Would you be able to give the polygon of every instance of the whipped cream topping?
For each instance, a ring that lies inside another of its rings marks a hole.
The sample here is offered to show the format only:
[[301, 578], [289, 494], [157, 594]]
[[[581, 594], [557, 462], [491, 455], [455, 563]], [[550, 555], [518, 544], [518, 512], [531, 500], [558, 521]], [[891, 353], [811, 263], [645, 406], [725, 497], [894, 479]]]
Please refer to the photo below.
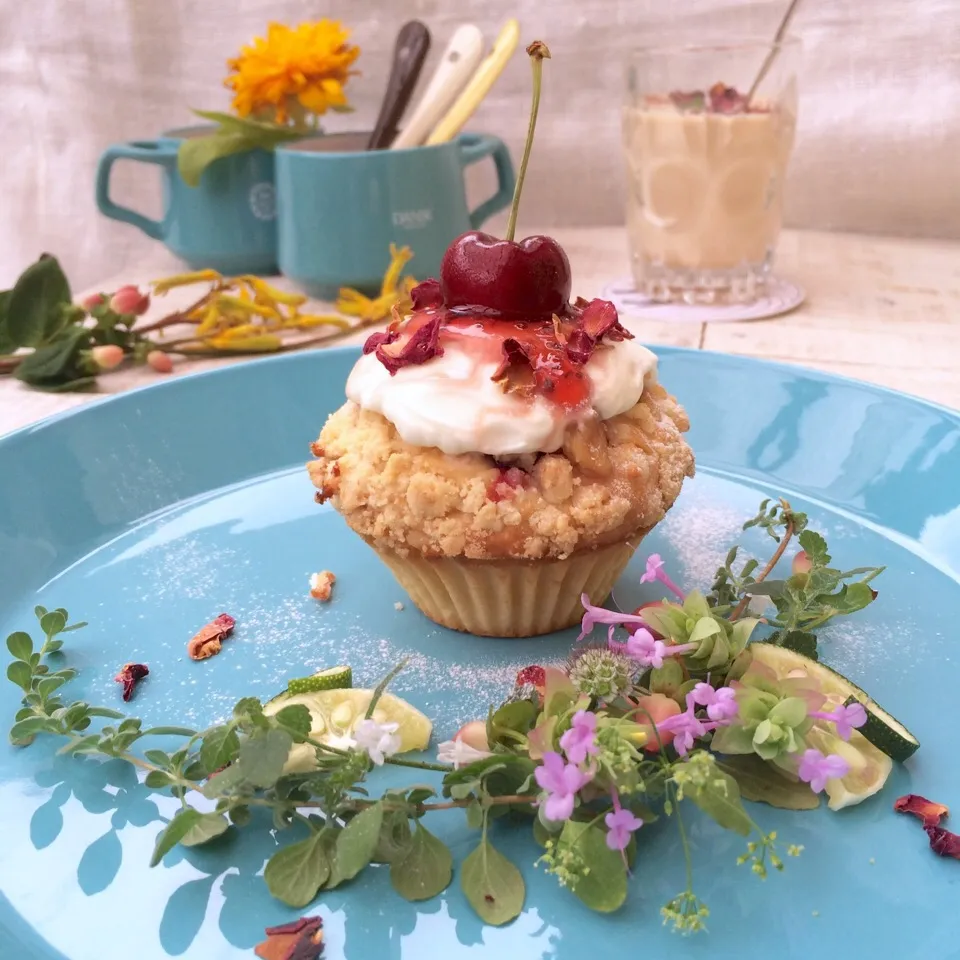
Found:
[[595, 413], [604, 420], [633, 408], [641, 396], [647, 374], [656, 374], [656, 356], [634, 339], [598, 346], [584, 369], [591, 385], [590, 406], [566, 409], [540, 396], [530, 399], [504, 391], [500, 384], [491, 379], [497, 369], [500, 357], [470, 348], [469, 342], [444, 342], [444, 354], [425, 363], [405, 366], [392, 376], [372, 352], [358, 359], [345, 385], [347, 397], [364, 409], [379, 413], [393, 424], [402, 440], [415, 446], [434, 447], [452, 455], [473, 452], [502, 457], [536, 452], [551, 453], [562, 446], [567, 426]]

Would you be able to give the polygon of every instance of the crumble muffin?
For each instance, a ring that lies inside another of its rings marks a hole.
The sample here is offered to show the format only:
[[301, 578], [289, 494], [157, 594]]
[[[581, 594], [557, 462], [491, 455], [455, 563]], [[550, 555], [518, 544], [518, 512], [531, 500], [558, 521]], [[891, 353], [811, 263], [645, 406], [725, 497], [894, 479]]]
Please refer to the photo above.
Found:
[[330, 416], [312, 450], [316, 459], [307, 466], [320, 503], [330, 500], [346, 521], [379, 555], [426, 616], [453, 629], [494, 636], [532, 636], [569, 626], [580, 618], [580, 595], [586, 591], [596, 603], [606, 598], [642, 537], [663, 518], [693, 470], [693, 454], [681, 435], [690, 426], [684, 411], [656, 380], [656, 358], [620, 326], [612, 303], [579, 301], [546, 322], [506, 319], [447, 309], [436, 281], [427, 281], [415, 289], [413, 314], [370, 338], [347, 383], [348, 402]]

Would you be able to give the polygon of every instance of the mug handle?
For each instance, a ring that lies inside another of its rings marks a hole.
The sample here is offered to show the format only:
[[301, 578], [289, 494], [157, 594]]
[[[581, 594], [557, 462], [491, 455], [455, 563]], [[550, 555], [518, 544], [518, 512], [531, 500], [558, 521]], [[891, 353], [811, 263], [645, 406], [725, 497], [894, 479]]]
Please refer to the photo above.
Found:
[[499, 138], [489, 135], [465, 133], [458, 137], [462, 166], [466, 167], [488, 156], [492, 156], [497, 171], [498, 185], [496, 193], [468, 214], [472, 228], [477, 229], [493, 214], [509, 206], [512, 200], [515, 183], [515, 176], [512, 160], [506, 144]]
[[151, 219], [131, 209], [114, 203], [109, 197], [109, 184], [112, 167], [117, 160], [123, 159], [155, 164], [168, 168], [174, 167], [178, 150], [172, 141], [150, 140], [113, 145], [104, 152], [99, 161], [96, 176], [96, 201], [99, 211], [106, 217], [135, 226], [152, 239], [163, 240], [165, 231], [165, 222]]

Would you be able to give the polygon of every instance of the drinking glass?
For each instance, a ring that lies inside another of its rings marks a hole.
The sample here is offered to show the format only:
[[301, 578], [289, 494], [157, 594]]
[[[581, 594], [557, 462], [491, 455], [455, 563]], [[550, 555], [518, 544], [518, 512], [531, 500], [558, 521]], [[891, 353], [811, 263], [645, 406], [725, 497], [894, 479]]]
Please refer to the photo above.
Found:
[[748, 302], [760, 295], [769, 276], [781, 227], [785, 175], [794, 142], [797, 111], [797, 71], [799, 40], [787, 36], [777, 43], [767, 40], [639, 49], [629, 56], [626, 73], [626, 101], [623, 108], [623, 140], [627, 174], [627, 222], [632, 270], [638, 290], [656, 301], [698, 303]]

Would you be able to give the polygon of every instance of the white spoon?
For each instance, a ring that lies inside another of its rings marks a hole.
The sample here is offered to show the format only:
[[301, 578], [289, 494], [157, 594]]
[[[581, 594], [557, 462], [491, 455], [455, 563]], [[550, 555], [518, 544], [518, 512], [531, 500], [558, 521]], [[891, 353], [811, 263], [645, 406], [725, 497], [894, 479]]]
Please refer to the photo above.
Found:
[[483, 36], [479, 28], [471, 24], [465, 24], [458, 28], [451, 39], [428, 85], [407, 124], [391, 144], [389, 149], [399, 149], [421, 145], [431, 131], [452, 105], [480, 64], [483, 54]]

